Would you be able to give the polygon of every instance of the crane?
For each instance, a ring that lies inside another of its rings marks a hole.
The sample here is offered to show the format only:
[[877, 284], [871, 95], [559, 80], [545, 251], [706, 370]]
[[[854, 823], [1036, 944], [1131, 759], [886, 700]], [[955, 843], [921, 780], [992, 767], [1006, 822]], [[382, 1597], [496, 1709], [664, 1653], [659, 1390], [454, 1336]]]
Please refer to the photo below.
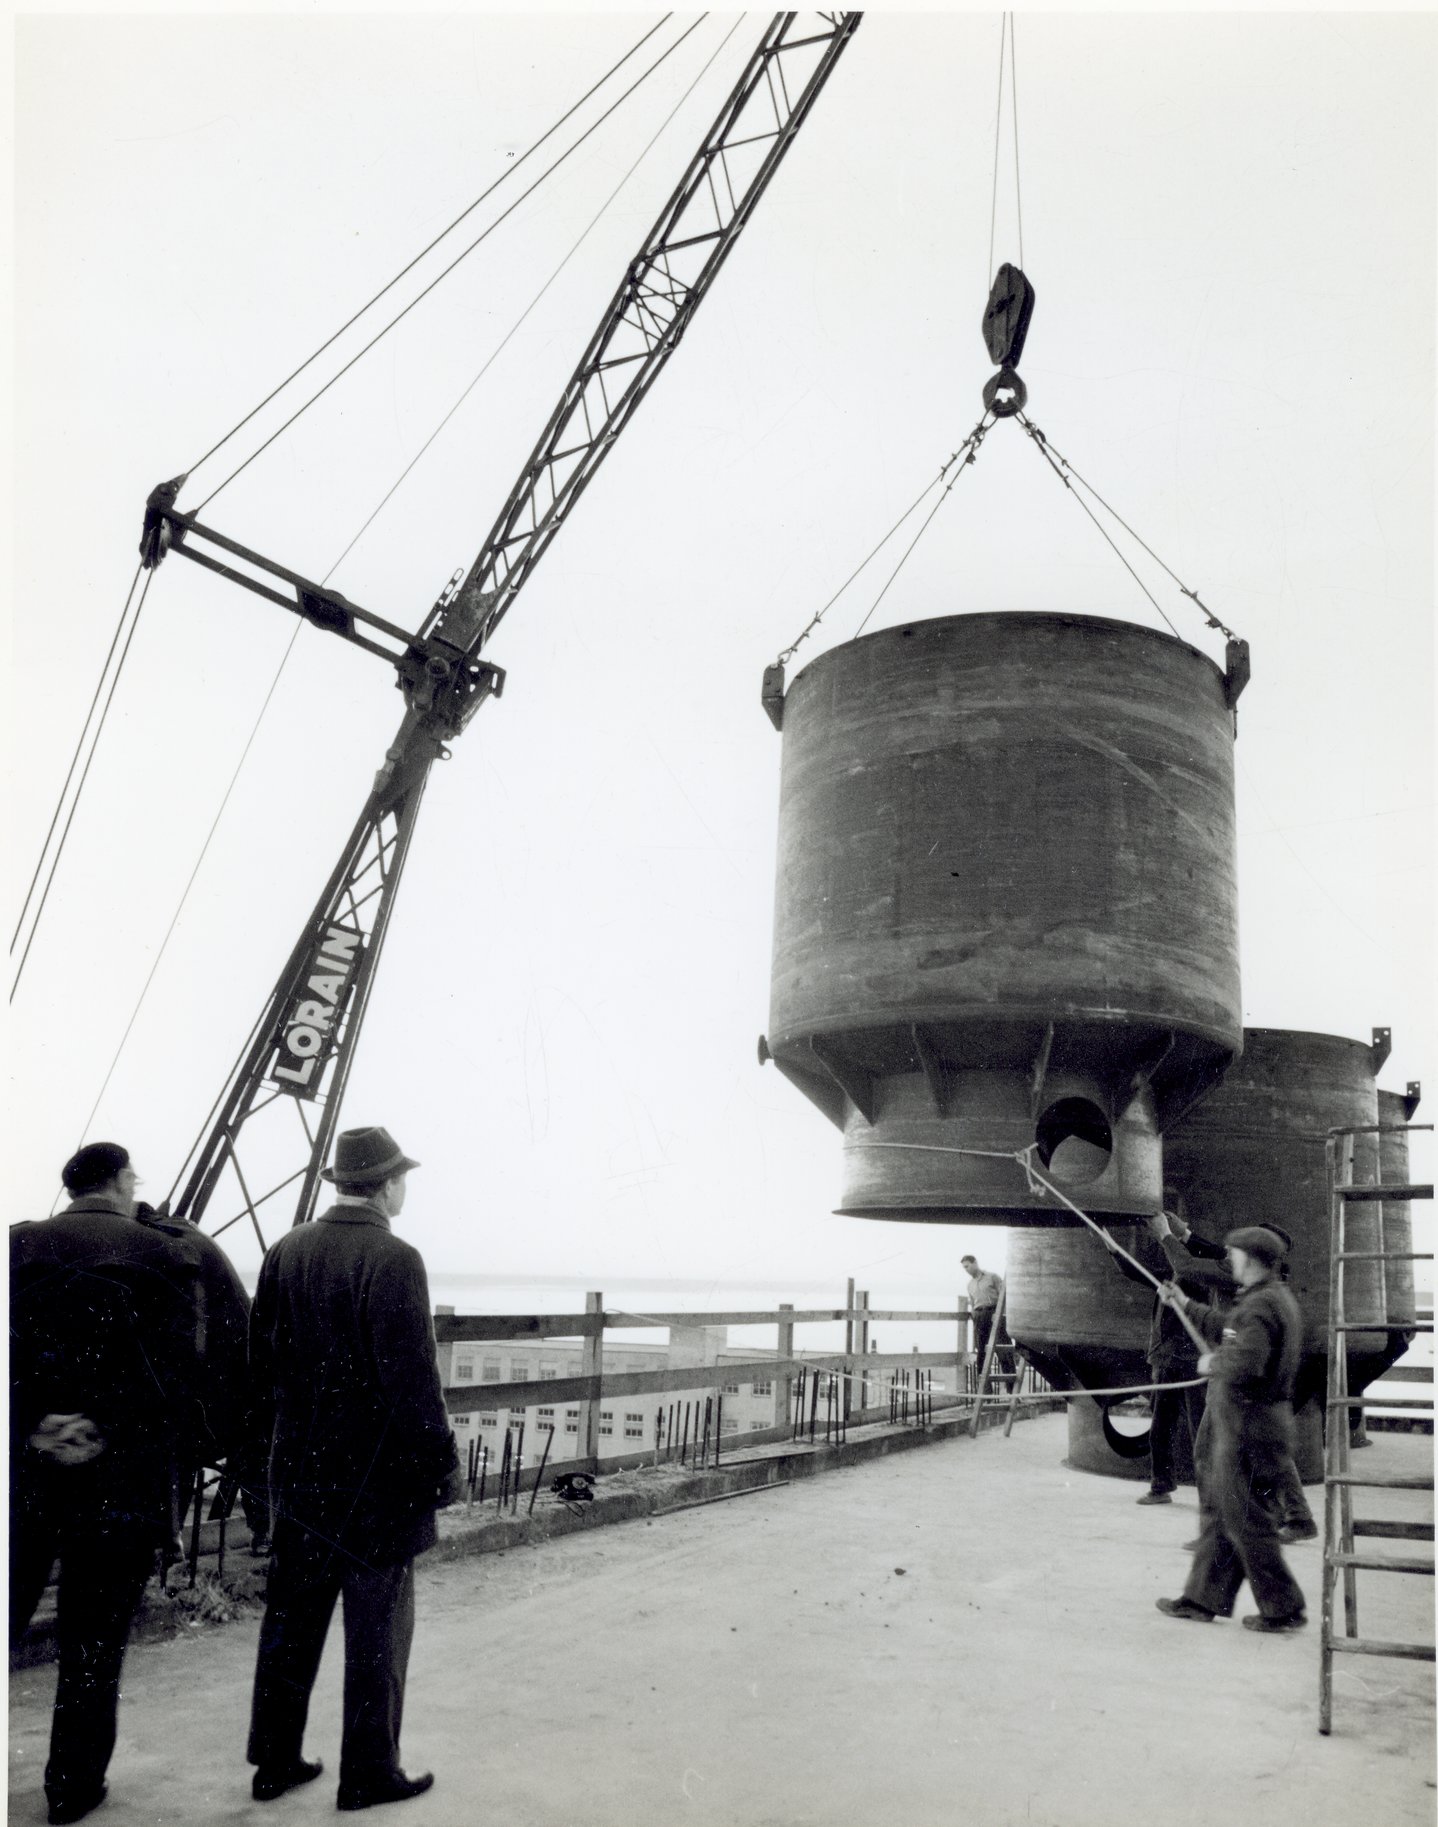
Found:
[[264, 1248], [266, 1222], [285, 1209], [296, 1226], [311, 1218], [429, 772], [486, 701], [503, 693], [505, 670], [481, 656], [515, 598], [677, 346], [863, 16], [851, 13], [775, 14], [641, 248], [631, 262], [472, 566], [455, 573], [415, 632], [241, 544], [177, 506], [186, 475], [158, 485], [146, 502], [140, 552], [150, 570], [173, 551], [393, 665], [405, 710], [352, 830], [177, 1178], [184, 1181], [173, 1211], [217, 1235], [247, 1218]]

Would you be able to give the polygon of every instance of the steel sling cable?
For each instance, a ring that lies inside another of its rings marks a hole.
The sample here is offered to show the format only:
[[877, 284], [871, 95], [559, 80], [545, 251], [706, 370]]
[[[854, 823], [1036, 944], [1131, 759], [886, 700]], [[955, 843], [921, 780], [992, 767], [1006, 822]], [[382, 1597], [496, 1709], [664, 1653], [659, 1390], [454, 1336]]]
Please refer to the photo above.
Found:
[[971, 464], [975, 461], [979, 447], [995, 421], [987, 413], [960, 449], [967, 451], [955, 474], [945, 485], [942, 493], [926, 517], [852, 637], [856, 640], [880, 605], [902, 569], [957, 482]]
[[189, 466], [190, 474], [215, 454], [398, 283], [570, 119], [673, 15], [668, 12], [652, 27], [536, 141], [424, 248], [221, 438]]
[[723, 51], [743, 21], [742, 13], [724, 38], [578, 238], [450, 408], [441, 419], [322, 579], [326, 584], [461, 407], [579, 249], [652, 149], [661, 135]]
[[709, 16], [703, 12], [615, 102], [511, 204], [353, 356], [226, 477], [192, 510], [198, 514], [242, 473], [402, 321], [596, 132]]
[[1021, 411], [1016, 416], [1046, 463], [1089, 518], [1124, 566], [1172, 633], [1179, 639], [1177, 628], [1124, 554], [1085, 501], [1074, 489], [1069, 479], [1055, 461], [1048, 448], [1046, 437]]
[[[560, 264], [470, 383], [322, 578], [327, 584], [337, 569], [492, 364], [624, 186], [742, 23], [742, 16], [730, 30]], [[293, 631], [195, 863], [81, 1133], [81, 1141], [95, 1117], [201, 867], [300, 632], [301, 623]], [[171, 1197], [183, 1176], [183, 1167], [171, 1189]]]
[[60, 859], [92, 764], [126, 659], [143, 611], [153, 572], [147, 572], [127, 635], [96, 726], [95, 733], [68, 812], [50, 868], [10, 990], [9, 1001], [13, 1002], [53, 884]]
[[994, 253], [998, 192], [1006, 39], [1014, 154], [1015, 195], [1019, 266], [1023, 266], [1023, 240], [1017, 109], [1014, 13], [1007, 12], [1001, 16], [1001, 34], [992, 176], [990, 236], [986, 288], [992, 284], [994, 276]]
[[119, 642], [143, 568], [141, 564], [136, 570], [90, 703], [74, 753], [32, 875], [9, 950], [13, 953], [58, 822], [95, 713], [109, 668]]
[[1189, 598], [1205, 615], [1208, 625], [1230, 639], [1237, 638], [1232, 630], [1225, 625], [1202, 600], [1197, 591], [1186, 586], [1178, 575], [1142, 538], [1083, 475], [1049, 441], [1023, 414], [1019, 414], [1020, 421], [1046, 452], [1062, 466], [1062, 470], [1096, 500], [1107, 512], [1177, 585], [1181, 594]]
[[973, 460], [972, 443], [974, 451], [987, 430], [983, 420], [941, 467], [936, 477], [929, 482], [910, 505], [855, 568], [832, 596], [811, 618], [792, 643], [777, 655], [776, 665], [786, 665], [803, 642], [838, 600], [920, 505], [931, 491], [942, 484], [949, 471], [963, 457], [965, 465]]

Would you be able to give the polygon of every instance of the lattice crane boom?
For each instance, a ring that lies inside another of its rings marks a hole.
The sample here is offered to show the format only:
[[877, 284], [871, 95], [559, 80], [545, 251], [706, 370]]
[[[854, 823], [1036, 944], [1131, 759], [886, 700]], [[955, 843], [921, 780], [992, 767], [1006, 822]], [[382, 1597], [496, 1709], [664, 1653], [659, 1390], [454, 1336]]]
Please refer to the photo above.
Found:
[[[174, 1210], [216, 1234], [247, 1220], [264, 1246], [266, 1217], [284, 1208], [295, 1225], [313, 1216], [321, 1165], [326, 1160], [428, 773], [484, 701], [503, 690], [504, 673], [478, 655], [675, 348], [861, 19], [859, 13], [820, 13], [805, 27], [796, 13], [776, 15], [619, 287], [471, 570], [456, 575], [415, 635], [230, 539], [175, 506], [184, 477], [159, 486], [148, 500], [141, 552], [152, 567], [171, 549], [394, 664], [407, 709], [352, 833], [175, 1185], [185, 1181]], [[293, 1209], [280, 1202], [297, 1187]]]

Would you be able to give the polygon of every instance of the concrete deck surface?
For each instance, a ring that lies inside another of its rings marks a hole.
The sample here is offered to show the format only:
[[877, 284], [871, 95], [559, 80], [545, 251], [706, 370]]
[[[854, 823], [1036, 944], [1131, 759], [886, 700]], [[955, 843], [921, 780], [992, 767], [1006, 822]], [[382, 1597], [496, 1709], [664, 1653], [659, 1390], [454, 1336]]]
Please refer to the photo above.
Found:
[[[1164, 1619], [1153, 1600], [1181, 1590], [1197, 1508], [1190, 1491], [1169, 1507], [1135, 1508], [1141, 1486], [1065, 1470], [1062, 1416], [972, 1440], [965, 1437], [724, 1503], [421, 1570], [403, 1752], [408, 1769], [437, 1772], [431, 1794], [366, 1817], [409, 1827], [672, 1827], [920, 1827], [965, 1820], [979, 1827], [1430, 1827], [1435, 1815], [1433, 1665], [1352, 1657], [1339, 1661], [1333, 1736], [1317, 1734], [1319, 1553], [1315, 1544], [1289, 1551], [1315, 1615], [1309, 1630], [1280, 1637]], [[109, 1801], [92, 1817], [100, 1827], [298, 1826], [335, 1819], [341, 1639], [336, 1624], [315, 1695], [306, 1750], [328, 1766], [320, 1781], [267, 1806], [251, 1802], [243, 1753], [256, 1620], [131, 1648]], [[9, 1821], [39, 1823], [53, 1669], [35, 1668], [12, 1676]], [[1418, 1576], [1358, 1575], [1363, 1635], [1433, 1642], [1433, 1583]], [[1431, 1438], [1387, 1435], [1358, 1457], [1364, 1468], [1416, 1471], [1431, 1463]], [[1359, 1500], [1359, 1515], [1431, 1515], [1427, 1494], [1374, 1493]]]

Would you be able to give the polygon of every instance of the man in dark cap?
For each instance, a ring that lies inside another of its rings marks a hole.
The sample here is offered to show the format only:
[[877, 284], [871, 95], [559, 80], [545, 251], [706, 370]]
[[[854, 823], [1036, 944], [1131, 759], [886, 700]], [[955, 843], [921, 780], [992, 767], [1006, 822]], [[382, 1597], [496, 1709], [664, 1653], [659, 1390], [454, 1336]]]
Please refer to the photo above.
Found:
[[391, 1221], [403, 1209], [407, 1173], [416, 1167], [383, 1128], [341, 1132], [326, 1178], [338, 1189], [334, 1207], [276, 1241], [263, 1262], [251, 1317], [251, 1373], [261, 1431], [269, 1439], [274, 1552], [259, 1646], [248, 1751], [255, 1799], [267, 1802], [320, 1775], [322, 1765], [301, 1755], [308, 1705], [336, 1598], [344, 1594], [345, 1674], [338, 1808], [349, 1811], [407, 1799], [432, 1787], [432, 1775], [408, 1776], [399, 1765], [399, 1742], [406, 1671], [414, 1624], [413, 1558], [436, 1542], [435, 1510], [456, 1495], [457, 1455], [441, 1391], [426, 1275], [418, 1251], [392, 1234]]
[[127, 1150], [115, 1143], [96, 1143], [80, 1148], [61, 1173], [72, 1203], [56, 1217], [11, 1228], [11, 1459], [10, 1622], [12, 1647], [23, 1637], [58, 1557], [58, 1680], [45, 1782], [51, 1823], [80, 1821], [105, 1798], [105, 1775], [115, 1740], [119, 1681], [130, 1624], [159, 1551], [173, 1539], [177, 1452], [202, 1383], [195, 1266], [170, 1238], [134, 1222], [136, 1175]]
[[[1210, 1376], [1206, 1448], [1199, 1466], [1201, 1529], [1183, 1596], [1156, 1601], [1166, 1615], [1200, 1621], [1231, 1615], [1239, 1586], [1246, 1577], [1260, 1609], [1242, 1620], [1247, 1628], [1267, 1633], [1294, 1629], [1306, 1624], [1304, 1599], [1283, 1558], [1270, 1497], [1292, 1453], [1293, 1426], [1292, 1394], [1302, 1348], [1302, 1326], [1297, 1300], [1277, 1272], [1289, 1245], [1275, 1229], [1255, 1224], [1230, 1232], [1225, 1239], [1230, 1269], [1239, 1291], [1233, 1304], [1218, 1322], [1196, 1315], [1206, 1337], [1222, 1326], [1218, 1349], [1199, 1358], [1199, 1371]], [[1182, 1291], [1166, 1283], [1164, 1298], [1188, 1306]]]

